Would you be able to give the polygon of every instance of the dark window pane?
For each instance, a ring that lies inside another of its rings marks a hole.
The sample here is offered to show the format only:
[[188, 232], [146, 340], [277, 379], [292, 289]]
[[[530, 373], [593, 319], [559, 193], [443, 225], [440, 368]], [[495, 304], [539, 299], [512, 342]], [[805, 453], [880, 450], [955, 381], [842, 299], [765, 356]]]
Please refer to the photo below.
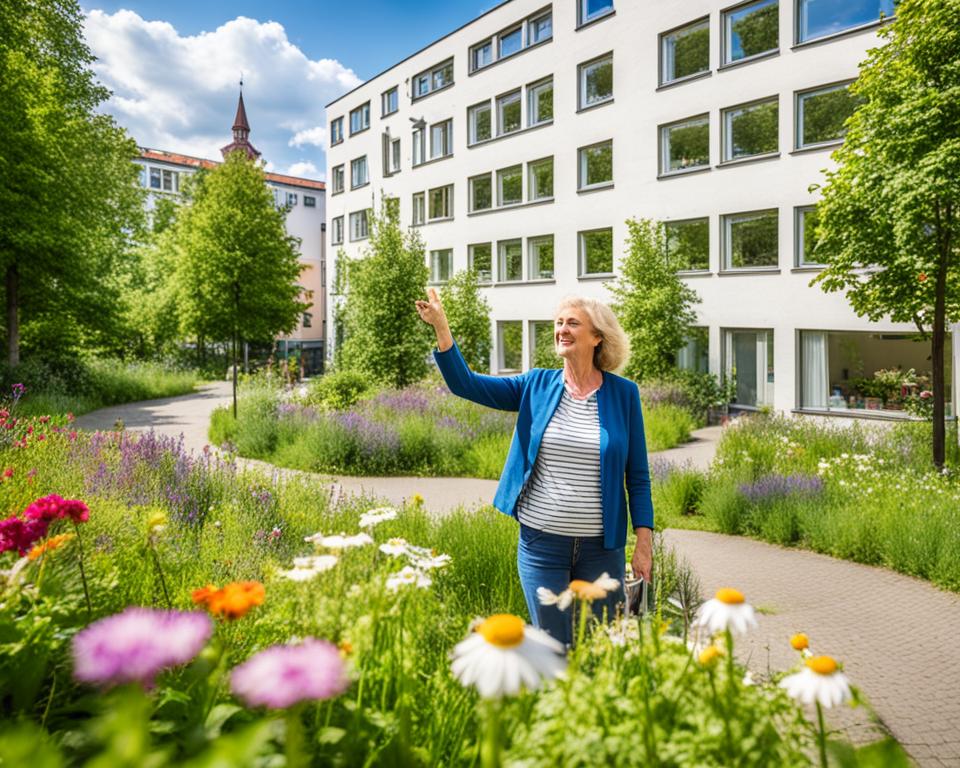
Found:
[[471, 247], [472, 261], [472, 269], [478, 273], [478, 279], [482, 282], [489, 282], [492, 278], [492, 249], [490, 244], [479, 244]]
[[778, 102], [774, 101], [733, 110], [726, 113], [726, 128], [727, 134], [725, 160], [736, 159], [776, 151], [778, 147]]
[[778, 266], [778, 220], [776, 212], [750, 217], [732, 217], [728, 221], [728, 244], [729, 260], [728, 267], [739, 268]]
[[471, 180], [472, 190], [472, 210], [481, 210], [490, 208], [492, 205], [492, 185], [491, 178], [488, 174], [487, 176], [475, 178]]
[[692, 122], [670, 126], [664, 129], [664, 139], [666, 143], [666, 166], [663, 172], [668, 172], [709, 165], [709, 123], [707, 119], [703, 119]]
[[585, 80], [584, 105], [588, 105], [605, 100], [613, 96], [613, 68], [612, 59], [594, 64], [590, 65], [586, 68]]
[[709, 268], [709, 233], [708, 218], [679, 222], [668, 222], [665, 226], [668, 261], [673, 268], [679, 270], [705, 270]]
[[849, 92], [847, 86], [817, 93], [801, 94], [799, 98], [800, 111], [802, 116], [798, 140], [799, 147], [840, 139], [845, 135], [844, 123], [862, 101]]
[[582, 233], [582, 241], [584, 274], [594, 274], [609, 273], [613, 271], [613, 258], [612, 229]]

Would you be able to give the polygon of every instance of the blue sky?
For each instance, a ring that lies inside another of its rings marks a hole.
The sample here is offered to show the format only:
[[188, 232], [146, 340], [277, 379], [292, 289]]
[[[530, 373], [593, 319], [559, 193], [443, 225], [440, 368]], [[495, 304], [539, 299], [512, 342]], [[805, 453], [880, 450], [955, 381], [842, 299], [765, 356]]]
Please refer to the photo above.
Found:
[[381, 0], [309, 3], [287, 0], [269, 2], [202, 0], [127, 0], [83, 0], [87, 42], [98, 59], [95, 72], [115, 94], [104, 107], [144, 146], [213, 158], [219, 157], [219, 147], [229, 143], [240, 72], [245, 72], [244, 97], [252, 129], [251, 138], [272, 170], [322, 179], [327, 125], [323, 106], [332, 99], [498, 4], [500, 0], [419, 0], [415, 3]]

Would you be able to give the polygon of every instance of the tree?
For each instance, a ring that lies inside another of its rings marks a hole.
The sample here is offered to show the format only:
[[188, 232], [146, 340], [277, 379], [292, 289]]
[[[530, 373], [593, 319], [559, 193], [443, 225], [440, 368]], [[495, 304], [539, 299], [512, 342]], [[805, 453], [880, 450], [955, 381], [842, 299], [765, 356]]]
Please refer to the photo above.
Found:
[[933, 413], [933, 464], [943, 466], [945, 449], [945, 384], [944, 351], [946, 324], [960, 319], [960, 118], [960, 0], [904, 0], [897, 5], [897, 18], [878, 32], [887, 42], [870, 52], [851, 91], [864, 102], [848, 121], [844, 144], [832, 155], [838, 167], [827, 173], [820, 203], [815, 258], [828, 266], [814, 279], [826, 292], [843, 290], [856, 313], [875, 321], [887, 317], [896, 322], [912, 322], [931, 343], [934, 402]]
[[342, 309], [344, 340], [339, 359], [344, 368], [360, 371], [375, 380], [400, 388], [421, 379], [427, 372], [429, 351], [433, 343], [430, 328], [420, 320], [414, 309], [414, 302], [424, 296], [428, 275], [423, 241], [415, 229], [403, 234], [396, 215], [384, 206], [379, 217], [368, 211], [370, 236], [368, 250], [362, 258], [353, 261], [341, 260], [340, 267], [347, 265], [345, 300]]
[[74, 0], [6, 0], [0, 6], [0, 81], [4, 90], [0, 105], [0, 270], [4, 275], [8, 364], [19, 364], [21, 343], [56, 351], [71, 347], [107, 344], [119, 332], [122, 313], [121, 293], [127, 253], [138, 235], [142, 221], [142, 191], [137, 183], [136, 145], [110, 118], [95, 111], [110, 94], [96, 82], [90, 67], [94, 59], [82, 39], [82, 13]]
[[472, 369], [478, 371], [488, 371], [492, 346], [490, 308], [488, 301], [481, 295], [478, 274], [472, 270], [457, 272], [441, 290], [441, 298], [452, 333], [465, 359]]
[[610, 287], [615, 300], [613, 307], [631, 343], [632, 353], [626, 371], [627, 375], [638, 380], [669, 374], [675, 365], [676, 353], [685, 343], [695, 316], [692, 306], [700, 301], [695, 292], [684, 284], [677, 276], [677, 266], [667, 250], [664, 226], [646, 219], [636, 220], [627, 220], [628, 231], [627, 252], [621, 263], [619, 279]]
[[302, 288], [296, 283], [302, 268], [299, 262], [296, 239], [287, 235], [284, 226], [285, 210], [275, 207], [272, 194], [267, 187], [263, 168], [238, 151], [229, 154], [224, 163], [197, 178], [191, 205], [181, 207], [175, 226], [175, 246], [178, 251], [175, 279], [178, 289], [182, 331], [194, 336], [214, 340], [231, 340], [233, 371], [233, 409], [236, 416], [237, 354], [240, 341], [266, 341], [294, 329], [302, 313], [309, 305], [301, 301]]

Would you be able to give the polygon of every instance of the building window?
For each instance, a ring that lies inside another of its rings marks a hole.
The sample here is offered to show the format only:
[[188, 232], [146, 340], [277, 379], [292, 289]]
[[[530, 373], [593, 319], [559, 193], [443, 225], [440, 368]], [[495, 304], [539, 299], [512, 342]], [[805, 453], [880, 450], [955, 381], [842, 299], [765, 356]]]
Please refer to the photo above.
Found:
[[389, 156], [388, 167], [389, 173], [393, 174], [398, 173], [401, 169], [401, 142], [400, 138], [389, 140]]
[[822, 266], [822, 263], [817, 260], [814, 255], [817, 242], [816, 237], [816, 228], [818, 224], [818, 216], [816, 206], [795, 207], [795, 247], [796, 253], [795, 262], [798, 267], [813, 266]]
[[702, 168], [709, 168], [709, 116], [703, 115], [660, 127], [660, 173], [664, 175], [679, 172]]
[[688, 371], [705, 374], [709, 372], [709, 333], [707, 328], [701, 327], [694, 327], [689, 330], [685, 345], [676, 352], [676, 365], [678, 369]]
[[453, 84], [453, 60], [452, 58], [432, 68], [424, 71], [415, 76], [413, 82], [413, 96], [414, 100], [422, 97]]
[[492, 208], [492, 176], [489, 172], [469, 179], [469, 193], [470, 211], [476, 211], [486, 210]]
[[498, 325], [498, 372], [520, 371], [522, 367], [522, 345], [523, 325], [522, 321], [500, 321]]
[[487, 101], [480, 104], [474, 105], [468, 109], [469, 138], [470, 144], [475, 144], [492, 138], [491, 109], [490, 102]]
[[316, 199], [314, 196], [304, 195], [303, 204], [306, 207], [316, 207]]
[[351, 190], [367, 184], [369, 180], [367, 172], [367, 160], [366, 155], [351, 161]]
[[470, 62], [471, 72], [476, 71], [492, 63], [493, 61], [493, 45], [492, 40], [487, 40], [474, 46], [470, 50]]
[[428, 213], [428, 217], [430, 221], [453, 218], [453, 184], [428, 190], [428, 200], [429, 204]]
[[421, 192], [422, 193], [414, 193], [412, 199], [412, 225], [420, 225], [425, 223], [425, 194]]
[[312, 314], [308, 312], [304, 312], [302, 316], [302, 328], [312, 328]]
[[520, 89], [517, 90], [497, 98], [498, 128], [498, 135], [504, 135], [518, 130], [522, 127], [521, 112], [521, 100]]
[[802, 42], [834, 34], [878, 21], [883, 16], [888, 17], [894, 15], [894, 0], [825, 0], [797, 0], [797, 43]]
[[776, 268], [778, 264], [778, 211], [775, 209], [764, 211], [723, 216], [723, 270], [741, 269]]
[[537, 44], [543, 42], [552, 38], [552, 10], [531, 19], [528, 23], [528, 46]]
[[287, 192], [286, 195], [286, 206], [291, 207], [296, 206], [298, 202], [298, 197], [297, 193]]
[[370, 102], [366, 103], [355, 109], [350, 112], [350, 129], [351, 135], [361, 132], [369, 128], [370, 124]]
[[584, 147], [578, 150], [579, 162], [578, 189], [583, 190], [603, 186], [607, 186], [613, 183], [613, 156], [612, 139], [588, 147]]
[[665, 235], [665, 240], [668, 262], [676, 271], [705, 271], [709, 269], [709, 222], [707, 218], [698, 218], [681, 221], [670, 221], [664, 223]]
[[151, 167], [150, 170], [150, 188], [169, 192], [179, 192], [179, 173], [175, 171]]
[[344, 180], [345, 172], [344, 165], [339, 165], [332, 168], [332, 194], [342, 193], [344, 190], [345, 178]]
[[343, 117], [339, 117], [331, 121], [330, 126], [330, 145], [332, 146], [340, 143], [344, 140], [343, 131]]
[[368, 211], [365, 209], [357, 212], [350, 213], [350, 241], [356, 241], [368, 238]]
[[436, 283], [444, 283], [448, 281], [452, 275], [453, 265], [453, 253], [452, 249], [444, 249], [430, 251], [431, 282]]
[[605, 228], [578, 233], [578, 242], [580, 273], [581, 276], [613, 274], [613, 235], [612, 228]]
[[528, 163], [528, 199], [532, 201], [554, 198], [554, 161], [551, 157]]
[[553, 77], [527, 87], [528, 111], [528, 125], [533, 126], [552, 121], [553, 117]]
[[722, 18], [724, 65], [758, 56], [778, 50], [779, 46], [779, 0], [759, 0], [736, 7], [723, 13]]
[[449, 119], [431, 126], [430, 138], [430, 159], [436, 159], [449, 156], [453, 153], [452, 126], [452, 119]]
[[773, 404], [774, 366], [773, 330], [725, 330], [724, 335], [725, 373], [727, 380], [733, 381], [735, 394], [733, 403], [740, 406], [757, 407]]
[[531, 368], [541, 368], [554, 369], [562, 367], [563, 361], [556, 353], [554, 321], [550, 320], [543, 321], [531, 321], [529, 338], [531, 347], [529, 355]]
[[419, 128], [414, 128], [412, 135], [412, 165], [416, 166], [426, 162], [426, 126]]
[[522, 240], [517, 239], [498, 242], [498, 281], [503, 282], [514, 282], [522, 280]]
[[476, 272], [479, 282], [484, 283], [488, 283], [492, 281], [492, 247], [490, 243], [468, 245], [468, 268]]
[[777, 153], [779, 130], [778, 124], [779, 100], [775, 97], [770, 100], [724, 110], [722, 114], [723, 138], [723, 152], [722, 161], [727, 161], [767, 154]]
[[614, 0], [577, 0], [578, 4], [578, 25], [582, 26], [587, 23], [595, 20], [612, 13], [614, 10]]
[[381, 97], [382, 105], [382, 116], [384, 117], [397, 112], [399, 107], [398, 98], [398, 87], [394, 86], [383, 93]]
[[582, 109], [613, 100], [613, 54], [608, 54], [593, 61], [584, 63], [579, 66], [579, 108]]
[[523, 46], [523, 28], [521, 24], [511, 29], [501, 33], [497, 37], [498, 49], [498, 59], [504, 58], [520, 51]]
[[666, 84], [709, 71], [709, 16], [660, 36], [660, 85]]
[[528, 275], [531, 280], [554, 278], [554, 239], [553, 235], [528, 238]]
[[[494, 36], [471, 46], [469, 56], [470, 71], [475, 72], [493, 63], [518, 53], [527, 47], [544, 42], [552, 38], [552, 12], [548, 10], [512, 26]], [[493, 57], [496, 49], [496, 58]]]
[[518, 165], [497, 171], [498, 206], [506, 206], [523, 202], [522, 185], [522, 166]]
[[848, 83], [796, 93], [796, 149], [841, 142], [846, 132], [845, 122], [862, 102], [860, 98], [852, 94]]
[[343, 243], [343, 229], [344, 219], [342, 215], [331, 219], [331, 245], [338, 245]]

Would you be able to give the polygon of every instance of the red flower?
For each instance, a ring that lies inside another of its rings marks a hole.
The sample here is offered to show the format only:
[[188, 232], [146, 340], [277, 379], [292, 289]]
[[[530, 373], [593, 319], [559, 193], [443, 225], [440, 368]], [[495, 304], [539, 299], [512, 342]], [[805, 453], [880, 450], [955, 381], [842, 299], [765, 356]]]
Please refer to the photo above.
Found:
[[45, 439], [46, 436], [43, 434], [38, 434], [37, 436], [37, 440], [40, 441], [46, 440]]
[[69, 440], [74, 442], [77, 438], [78, 434], [76, 431], [70, 431], [69, 436]]
[[72, 412], [68, 412], [67, 415], [67, 421], [69, 422], [73, 422], [75, 418]]
[[44, 415], [45, 416], [40, 416], [39, 419], [40, 423], [47, 424], [50, 420], [50, 416]]
[[918, 276], [918, 281], [920, 282], [924, 282], [928, 279], [926, 273], [921, 272]]
[[21, 556], [26, 555], [35, 542], [47, 535], [49, 523], [43, 520], [23, 520], [17, 516], [12, 516], [0, 522], [0, 553], [16, 549]]
[[11, 478], [14, 474], [14, 469], [11, 467], [9, 467], [4, 470], [3, 475], [3, 479], [7, 479]]
[[38, 499], [28, 506], [24, 512], [24, 516], [29, 519], [42, 520], [48, 523], [56, 520], [70, 518], [74, 523], [86, 522], [89, 518], [89, 510], [85, 503], [79, 500], [66, 500], [55, 494]]

